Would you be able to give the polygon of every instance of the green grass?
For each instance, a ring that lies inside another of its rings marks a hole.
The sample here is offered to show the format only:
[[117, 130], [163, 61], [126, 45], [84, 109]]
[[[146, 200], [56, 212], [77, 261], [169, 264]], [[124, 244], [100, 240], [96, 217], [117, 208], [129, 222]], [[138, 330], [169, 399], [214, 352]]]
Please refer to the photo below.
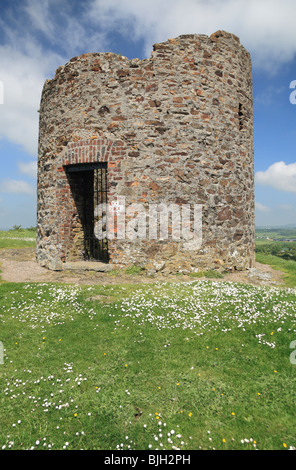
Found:
[[273, 268], [281, 271], [284, 273], [283, 278], [285, 285], [289, 287], [296, 287], [296, 261], [292, 260], [286, 260], [277, 256], [269, 254], [261, 253], [256, 253], [256, 260], [261, 263], [269, 265]]
[[187, 283], [140, 285], [72, 286], [48, 284], [0, 284], [1, 341], [4, 347], [4, 363], [0, 365], [1, 394], [0, 399], [0, 448], [10, 449], [157, 449], [283, 449], [296, 446], [295, 429], [295, 366], [290, 361], [290, 344], [295, 338], [296, 290], [257, 287], [205, 280], [193, 280]]
[[296, 228], [271, 228], [267, 229], [256, 229], [256, 237], [260, 237], [265, 238], [267, 237], [271, 239], [277, 238], [278, 239], [291, 238], [291, 239], [295, 238], [296, 240]]
[[145, 271], [145, 268], [140, 266], [135, 265], [131, 265], [133, 266], [130, 266], [125, 269], [125, 273], [131, 275], [138, 275], [144, 272], [142, 271]]
[[[288, 242], [269, 240], [256, 239], [256, 261], [261, 262], [259, 263], [270, 265], [271, 267], [284, 273], [283, 279], [284, 283], [287, 287], [296, 287], [296, 242]], [[276, 233], [271, 229], [266, 231], [268, 237], [281, 237], [292, 238], [296, 237], [296, 230], [280, 230]], [[256, 231], [256, 234], [261, 236], [264, 235], [264, 230], [262, 233]]]
[[209, 279], [214, 279], [223, 278], [223, 274], [222, 274], [217, 271], [209, 270], [210, 271], [205, 271], [193, 272], [189, 274], [189, 277], [196, 278], [201, 278], [205, 277]]
[[2, 248], [6, 249], [17, 248], [34, 247], [36, 243], [36, 229], [19, 229], [5, 231], [0, 231], [0, 249]]

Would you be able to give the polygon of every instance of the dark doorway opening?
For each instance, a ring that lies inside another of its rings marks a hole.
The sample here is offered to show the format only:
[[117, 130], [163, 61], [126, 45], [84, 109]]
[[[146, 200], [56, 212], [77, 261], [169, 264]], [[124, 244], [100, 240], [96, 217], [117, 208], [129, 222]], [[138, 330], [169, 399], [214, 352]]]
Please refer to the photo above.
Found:
[[73, 259], [78, 258], [88, 261], [94, 261], [109, 262], [108, 248], [107, 225], [106, 219], [107, 215], [107, 163], [99, 163], [69, 165], [65, 167], [72, 194], [75, 207], [72, 224], [72, 253]]

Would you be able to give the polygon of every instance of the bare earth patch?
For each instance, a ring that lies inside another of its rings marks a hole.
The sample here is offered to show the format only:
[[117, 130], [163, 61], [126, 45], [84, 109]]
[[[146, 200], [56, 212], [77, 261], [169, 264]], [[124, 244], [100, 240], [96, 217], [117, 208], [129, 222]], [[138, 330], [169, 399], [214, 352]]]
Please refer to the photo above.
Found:
[[[86, 271], [79, 272], [55, 271], [51, 271], [40, 266], [35, 259], [35, 248], [24, 248], [20, 249], [0, 249], [0, 258], [1, 280], [8, 282], [53, 282], [75, 284], [104, 284], [145, 283], [168, 280], [185, 281], [195, 280], [191, 277], [186, 275], [179, 276], [173, 275], [165, 275], [158, 273], [154, 276], [150, 276], [143, 273], [136, 275], [132, 275], [124, 273], [109, 273]], [[274, 270], [270, 266], [256, 263], [255, 267], [250, 270], [242, 272], [234, 272], [223, 275], [223, 279], [212, 279], [218, 281], [240, 282], [258, 285], [283, 285], [283, 272]]]

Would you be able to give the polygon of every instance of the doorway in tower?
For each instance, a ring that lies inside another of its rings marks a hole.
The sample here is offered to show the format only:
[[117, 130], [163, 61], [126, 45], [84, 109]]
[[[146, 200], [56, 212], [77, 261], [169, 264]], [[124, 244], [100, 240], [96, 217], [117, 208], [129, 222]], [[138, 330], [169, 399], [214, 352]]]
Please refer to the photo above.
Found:
[[107, 228], [106, 220], [107, 212], [107, 163], [102, 162], [94, 163], [67, 165], [65, 169], [71, 191], [73, 208], [72, 213], [70, 240], [70, 245], [68, 255], [68, 261], [79, 261], [77, 260], [109, 262]]

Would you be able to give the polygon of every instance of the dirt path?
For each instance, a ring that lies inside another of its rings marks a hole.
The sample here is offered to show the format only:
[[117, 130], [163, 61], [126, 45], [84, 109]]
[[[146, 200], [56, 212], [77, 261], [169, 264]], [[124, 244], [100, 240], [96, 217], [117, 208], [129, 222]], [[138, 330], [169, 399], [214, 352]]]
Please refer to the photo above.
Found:
[[[138, 275], [129, 275], [125, 274], [115, 275], [111, 273], [91, 272], [58, 272], [50, 271], [38, 265], [35, 259], [35, 252], [34, 248], [24, 248], [20, 249], [0, 249], [0, 258], [1, 280], [8, 282], [54, 282], [74, 284], [88, 284], [86, 285], [96, 284], [151, 283], [157, 280], [162, 281], [166, 280], [187, 281], [194, 279], [188, 276], [179, 276], [171, 275], [165, 276], [159, 273], [152, 277], [144, 274]], [[257, 263], [254, 269], [244, 272], [235, 272], [224, 275], [223, 279], [216, 279], [226, 281], [247, 283], [258, 285], [279, 285], [283, 284], [283, 272], [274, 270], [270, 266]]]

